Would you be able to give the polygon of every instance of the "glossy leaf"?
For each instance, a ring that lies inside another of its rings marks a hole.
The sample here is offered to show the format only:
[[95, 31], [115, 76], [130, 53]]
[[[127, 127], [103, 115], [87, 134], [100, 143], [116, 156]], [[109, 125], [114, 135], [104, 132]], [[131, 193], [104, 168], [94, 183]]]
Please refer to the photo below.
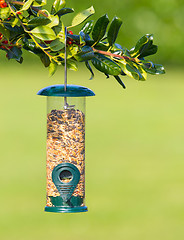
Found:
[[49, 76], [53, 76], [57, 69], [57, 65], [58, 67], [57, 63], [53, 62], [51, 62], [49, 66]]
[[58, 38], [54, 40], [49, 44], [51, 45], [49, 45], [51, 50], [54, 51], [59, 51], [65, 47], [65, 46], [63, 42], [60, 42], [60, 40]]
[[156, 53], [158, 49], [158, 46], [154, 45], [151, 44], [150, 46], [145, 49], [145, 48], [142, 50], [141, 51], [139, 58], [143, 58], [147, 56], [152, 55]]
[[45, 0], [34, 0], [32, 6], [37, 7], [41, 7], [45, 5], [47, 1]]
[[143, 67], [146, 72], [150, 74], [156, 75], [161, 74], [165, 74], [165, 70], [163, 66], [160, 64], [154, 64], [152, 67], [148, 68], [144, 66], [145, 67]]
[[117, 76], [117, 75], [121, 74], [121, 69], [119, 65], [110, 59], [101, 54], [95, 54], [95, 57], [91, 60], [93, 65], [95, 66], [95, 68], [102, 72], [106, 74]]
[[50, 59], [49, 58], [46, 54], [42, 52], [43, 53], [39, 54], [40, 58], [42, 62], [45, 67], [49, 67], [50, 63]]
[[[78, 46], [76, 45], [70, 45], [67, 49], [67, 59], [70, 59], [75, 56], [78, 52]], [[62, 50], [61, 50], [60, 54], [58, 56], [64, 59], [65, 57], [65, 53], [64, 49]]]
[[138, 68], [129, 61], [127, 62], [126, 63], [126, 68], [132, 75], [134, 79], [139, 80], [145, 80], [142, 75]]
[[27, 37], [26, 39], [25, 37], [23, 40], [23, 48], [27, 50], [32, 53], [37, 54], [37, 55], [43, 53], [41, 49], [37, 47], [35, 43], [33, 42], [28, 41]]
[[[104, 43], [100, 42], [96, 44], [95, 49], [104, 50], [102, 51], [107, 51], [109, 48], [109, 44], [108, 43]], [[93, 44], [94, 44], [94, 43], [93, 42]]]
[[10, 59], [14, 59], [18, 61], [19, 62], [21, 62], [22, 57], [22, 53], [21, 49], [15, 46], [13, 47], [9, 50], [8, 49], [7, 58]]
[[71, 60], [67, 60], [67, 68], [70, 70], [77, 71], [78, 70], [77, 63], [74, 61], [70, 59]]
[[69, 13], [73, 13], [75, 11], [73, 9], [69, 8], [63, 8], [61, 9], [53, 15], [58, 15], [60, 17], [64, 15]]
[[146, 72], [141, 64], [133, 63], [134, 66], [138, 69], [141, 74], [143, 78], [140, 79], [143, 81], [145, 81], [147, 78], [147, 72]]
[[50, 28], [46, 26], [39, 26], [30, 31], [30, 33], [31, 33], [36, 37], [42, 40], [46, 40], [44, 41], [51, 40], [55, 40], [56, 38], [56, 36], [53, 30]]
[[72, 27], [79, 25], [82, 23], [88, 18], [95, 13], [95, 11], [92, 5], [91, 7], [79, 13], [73, 18], [72, 23]]
[[118, 35], [119, 30], [122, 24], [122, 20], [119, 18], [118, 17], [114, 17], [114, 18], [111, 23], [108, 31], [107, 38], [110, 46], [112, 46], [115, 42]]
[[30, 27], [35, 27], [41, 25], [46, 25], [50, 23], [52, 21], [46, 17], [42, 16], [39, 17], [35, 17], [28, 21], [27, 26]]
[[58, 25], [59, 23], [59, 18], [56, 14], [56, 16], [51, 15], [49, 19], [50, 19], [51, 22], [48, 24], [47, 23], [47, 27], [51, 28]]
[[51, 13], [51, 14], [55, 14], [57, 12], [61, 9], [65, 7], [66, 3], [66, 1], [64, 0], [55, 0], [52, 6]]
[[121, 86], [125, 89], [127, 87], [125, 85], [119, 76], [114, 76], [114, 77]]
[[1, 32], [8, 41], [10, 37], [10, 31], [3, 26], [3, 24], [0, 24], [0, 34]]
[[76, 45], [70, 45], [67, 50], [67, 59], [74, 57], [78, 52], [78, 48], [80, 48]]
[[123, 50], [123, 47], [119, 44], [115, 43], [114, 45], [114, 49], [117, 50]]
[[88, 61], [85, 61], [85, 64], [86, 66], [89, 70], [91, 74], [91, 76], [89, 80], [92, 80], [94, 78], [94, 74], [92, 69]]
[[21, 11], [25, 11], [25, 10], [29, 9], [32, 4], [34, 0], [27, 0], [24, 4], [21, 10]]
[[154, 67], [154, 64], [150, 61], [145, 60], [141, 60], [140, 65], [141, 63], [142, 67], [149, 69]]
[[142, 75], [138, 68], [138, 67], [135, 66], [132, 62], [121, 59], [122, 60], [118, 60], [118, 62], [123, 72], [123, 73], [132, 78], [138, 80], [145, 80], [145, 79]]
[[80, 32], [79, 34], [80, 38], [80, 46], [84, 46], [85, 44], [85, 33], [81, 31]]
[[9, 22], [11, 25], [13, 27], [17, 25], [19, 21], [17, 18], [13, 18], [9, 20]]
[[153, 40], [153, 35], [151, 34], [147, 34], [145, 35], [139, 39], [137, 43], [136, 42], [136, 46], [130, 50], [130, 53], [132, 57], [134, 57], [140, 54], [141, 49], [147, 44], [150, 44], [149, 42], [151, 41], [151, 45]]
[[97, 22], [96, 22], [92, 32], [92, 36], [93, 40], [97, 43], [103, 38], [106, 32], [107, 27], [109, 23], [109, 19], [106, 13], [105, 15], [104, 15], [97, 20]]
[[10, 15], [11, 12], [10, 11], [9, 7], [4, 7], [6, 8], [0, 8], [0, 19], [3, 19], [1, 20], [7, 19]]
[[56, 34], [60, 39], [63, 43], [65, 40], [65, 30], [64, 25], [61, 21], [57, 26], [53, 27], [53, 29]]
[[95, 56], [94, 52], [92, 48], [88, 46], [83, 46], [85, 47], [82, 47], [80, 52], [74, 56], [76, 60], [80, 62], [90, 60], [95, 57]]
[[91, 21], [86, 22], [82, 28], [81, 27], [81, 31], [85, 33], [86, 34], [90, 34], [92, 30], [94, 22], [94, 20], [89, 20]]

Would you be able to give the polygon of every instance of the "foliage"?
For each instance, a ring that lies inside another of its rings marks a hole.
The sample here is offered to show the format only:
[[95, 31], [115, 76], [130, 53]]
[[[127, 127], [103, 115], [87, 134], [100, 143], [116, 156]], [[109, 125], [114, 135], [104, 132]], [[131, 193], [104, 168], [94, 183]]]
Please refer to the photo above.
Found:
[[[46, 68], [48, 66], [50, 75], [54, 74], [58, 65], [64, 66], [65, 52], [65, 36], [67, 45], [67, 67], [72, 70], [77, 71], [77, 62], [85, 62], [86, 67], [90, 70], [92, 80], [94, 73], [91, 64], [98, 70], [107, 76], [112, 75], [123, 88], [126, 88], [120, 77], [127, 75], [138, 80], [146, 80], [147, 73], [154, 74], [161, 74], [165, 73], [163, 66], [159, 64], [155, 64], [145, 58], [157, 52], [157, 46], [153, 44], [153, 34], [147, 34], [142, 37], [133, 48], [129, 50], [116, 43], [118, 33], [122, 24], [122, 20], [118, 17], [114, 17], [111, 22], [106, 14], [99, 18], [95, 23], [91, 20], [85, 21], [95, 13], [93, 6], [79, 13], [74, 17], [70, 26], [68, 26], [66, 32], [63, 22], [64, 15], [73, 13], [74, 9], [66, 8], [66, 4], [65, 0], [55, 0], [49, 12], [42, 7], [46, 4], [46, 0], [31, 0], [23, 1], [5, 0], [0, 0], [0, 49], [6, 52], [7, 59], [14, 59], [20, 63], [23, 61], [22, 50], [26, 50], [38, 56]], [[83, 23], [85, 22], [78, 34], [74, 34], [70, 29]]]

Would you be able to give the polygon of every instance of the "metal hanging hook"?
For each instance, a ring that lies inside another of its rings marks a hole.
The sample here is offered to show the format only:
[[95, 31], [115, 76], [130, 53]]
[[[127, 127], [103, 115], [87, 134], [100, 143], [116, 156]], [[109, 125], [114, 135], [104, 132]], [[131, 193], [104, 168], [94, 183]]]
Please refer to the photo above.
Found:
[[[66, 93], [67, 89], [67, 27], [65, 27], [65, 73], [64, 86], [64, 90]], [[64, 97], [64, 109], [70, 109], [75, 107], [75, 105], [69, 105], [67, 102], [67, 97]]]

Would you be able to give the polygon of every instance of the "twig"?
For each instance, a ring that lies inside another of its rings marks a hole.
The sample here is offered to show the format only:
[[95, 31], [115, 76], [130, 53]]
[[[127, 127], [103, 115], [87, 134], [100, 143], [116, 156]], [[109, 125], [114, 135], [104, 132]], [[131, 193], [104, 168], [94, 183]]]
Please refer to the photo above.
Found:
[[135, 58], [132, 58], [127, 56], [123, 56], [111, 53], [112, 52], [101, 51], [103, 50], [98, 50], [92, 47], [93, 51], [97, 53], [98, 53], [112, 57], [122, 59], [129, 60], [137, 63], [138, 61], [139, 63], [139, 59]]

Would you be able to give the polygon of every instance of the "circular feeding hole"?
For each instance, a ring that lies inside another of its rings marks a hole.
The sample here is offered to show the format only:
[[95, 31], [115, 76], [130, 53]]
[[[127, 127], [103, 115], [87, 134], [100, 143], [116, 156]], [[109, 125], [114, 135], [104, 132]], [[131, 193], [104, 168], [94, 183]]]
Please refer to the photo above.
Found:
[[70, 182], [71, 181], [73, 176], [72, 177], [72, 173], [68, 170], [64, 170], [60, 173], [59, 177], [61, 181], [61, 182], [66, 183]]

